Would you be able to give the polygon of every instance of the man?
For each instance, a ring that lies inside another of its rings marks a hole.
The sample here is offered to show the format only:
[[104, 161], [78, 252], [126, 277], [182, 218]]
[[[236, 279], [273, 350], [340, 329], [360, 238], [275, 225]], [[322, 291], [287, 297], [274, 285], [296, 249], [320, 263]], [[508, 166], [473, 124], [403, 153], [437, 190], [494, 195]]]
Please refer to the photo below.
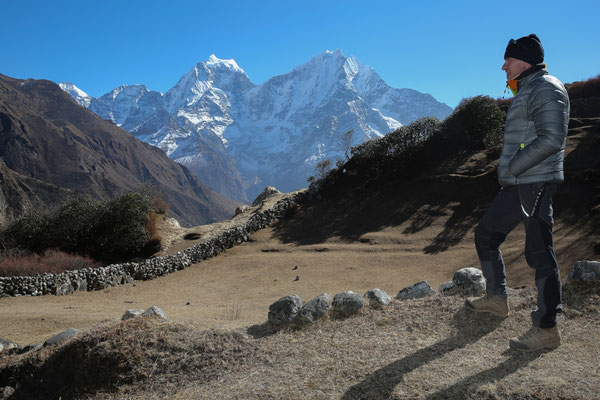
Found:
[[561, 288], [560, 276], [553, 244], [552, 231], [553, 221], [552, 198], [558, 183], [564, 180], [563, 163], [570, 108], [568, 94], [560, 81], [549, 74], [544, 63], [544, 51], [539, 38], [534, 34], [516, 40], [510, 39], [504, 55], [505, 62], [502, 68], [507, 74], [507, 84], [515, 96], [507, 112], [504, 134], [504, 143], [498, 166], [498, 176], [501, 189], [475, 230], [475, 242], [483, 273], [487, 282], [486, 295], [478, 299], [466, 299], [465, 307], [474, 311], [488, 313], [504, 318], [509, 315], [506, 280], [506, 272], [500, 248], [506, 237], [522, 220], [526, 229], [525, 257], [528, 264], [535, 269], [535, 282], [538, 292], [537, 309], [531, 313], [533, 327], [522, 336], [510, 340], [509, 344], [511, 348], [522, 351], [533, 351], [560, 347], [560, 336], [557, 325], [557, 313], [562, 311]]

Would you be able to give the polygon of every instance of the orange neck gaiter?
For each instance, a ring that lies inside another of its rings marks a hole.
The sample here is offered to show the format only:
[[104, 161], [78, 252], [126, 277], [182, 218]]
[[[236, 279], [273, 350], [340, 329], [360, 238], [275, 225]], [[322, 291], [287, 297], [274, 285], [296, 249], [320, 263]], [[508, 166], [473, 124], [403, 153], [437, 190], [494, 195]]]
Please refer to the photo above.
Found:
[[515, 79], [507, 81], [507, 88], [509, 88], [514, 96], [516, 96], [518, 89], [518, 79]]

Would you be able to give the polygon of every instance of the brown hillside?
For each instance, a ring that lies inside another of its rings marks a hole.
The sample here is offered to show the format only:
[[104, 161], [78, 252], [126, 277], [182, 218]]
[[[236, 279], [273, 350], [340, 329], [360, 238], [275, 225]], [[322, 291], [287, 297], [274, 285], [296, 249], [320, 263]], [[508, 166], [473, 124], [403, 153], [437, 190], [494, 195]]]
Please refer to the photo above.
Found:
[[[415, 169], [415, 177], [392, 180], [367, 181], [359, 175], [350, 174], [322, 194], [323, 200], [306, 206], [293, 218], [281, 221], [275, 228], [275, 236], [284, 243], [314, 244], [336, 239], [349, 242], [366, 241], [365, 235], [394, 227], [406, 226], [402, 233], [408, 237], [418, 233], [436, 223], [443, 221], [443, 229], [420, 249], [426, 254], [440, 254], [461, 243], [472, 231], [499, 189], [496, 172], [498, 148], [480, 152], [464, 150], [445, 158], [437, 166], [429, 160], [423, 160]], [[575, 260], [596, 258], [600, 249], [600, 159], [597, 155], [600, 150], [600, 118], [571, 119], [565, 159], [565, 183], [561, 184], [554, 199], [556, 243], [558, 259], [565, 275]], [[525, 267], [524, 260], [519, 260], [519, 267]], [[564, 235], [571, 239], [559, 240]]]
[[218, 194], [202, 184], [188, 169], [172, 161], [159, 149], [141, 142], [125, 131], [80, 106], [54, 83], [42, 80], [19, 80], [0, 75], [0, 181], [1, 185], [0, 206], [0, 223], [7, 218], [21, 215], [26, 209], [43, 209], [55, 206], [68, 197], [86, 194], [105, 200], [111, 198], [124, 191], [138, 188], [144, 184], [154, 185], [170, 205], [172, 214], [185, 225], [195, 225], [213, 222], [230, 216], [238, 204]]

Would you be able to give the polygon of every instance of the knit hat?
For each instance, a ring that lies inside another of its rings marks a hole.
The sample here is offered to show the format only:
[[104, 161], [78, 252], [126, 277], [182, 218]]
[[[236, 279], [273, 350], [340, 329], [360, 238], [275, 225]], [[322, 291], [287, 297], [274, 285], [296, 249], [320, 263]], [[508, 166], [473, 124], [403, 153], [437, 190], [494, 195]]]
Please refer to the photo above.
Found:
[[532, 65], [541, 64], [544, 60], [544, 51], [540, 39], [534, 34], [530, 34], [530, 35], [522, 37], [516, 40], [515, 39], [511, 39], [508, 44], [503, 58], [512, 58], [524, 61]]

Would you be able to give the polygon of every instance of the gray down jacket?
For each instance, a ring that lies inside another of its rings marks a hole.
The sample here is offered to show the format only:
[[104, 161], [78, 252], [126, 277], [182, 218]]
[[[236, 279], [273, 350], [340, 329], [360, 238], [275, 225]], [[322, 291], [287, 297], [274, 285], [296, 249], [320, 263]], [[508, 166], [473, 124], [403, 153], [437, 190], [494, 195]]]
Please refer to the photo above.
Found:
[[548, 74], [547, 70], [543, 68], [519, 80], [517, 94], [514, 98], [507, 112], [504, 134], [504, 143], [498, 166], [498, 176], [499, 182], [503, 187], [519, 184], [545, 182], [562, 182], [564, 178], [563, 167], [564, 155], [570, 110], [570, 104], [566, 89], [559, 80]]

